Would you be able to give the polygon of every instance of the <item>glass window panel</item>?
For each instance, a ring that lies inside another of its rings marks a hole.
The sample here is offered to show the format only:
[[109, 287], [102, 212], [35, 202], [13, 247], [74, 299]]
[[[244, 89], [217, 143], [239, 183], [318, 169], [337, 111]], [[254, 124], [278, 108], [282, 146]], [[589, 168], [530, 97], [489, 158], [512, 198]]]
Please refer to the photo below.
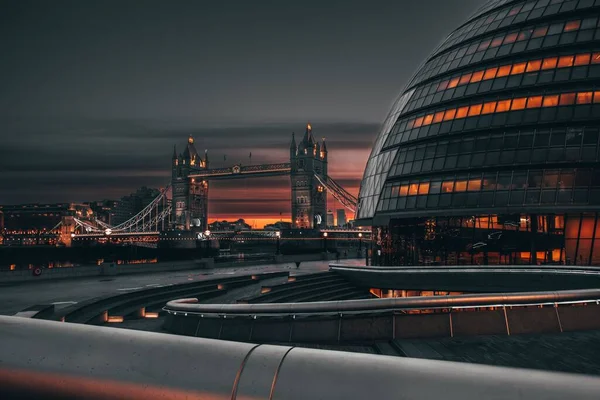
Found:
[[448, 84], [447, 88], [453, 88], [457, 86], [459, 81], [459, 77], [451, 78]]
[[515, 98], [517, 99], [513, 99], [512, 103], [511, 110], [520, 110], [525, 108], [527, 98]]
[[481, 114], [487, 114], [494, 113], [497, 102], [493, 101], [494, 102], [488, 102], [483, 104], [483, 108], [482, 109]]
[[511, 75], [520, 74], [524, 73], [526, 67], [526, 63], [524, 62], [522, 63], [517, 63], [513, 65], [511, 71]]
[[541, 37], [546, 35], [548, 31], [548, 26], [543, 26], [545, 27], [539, 27], [535, 29], [532, 35], [532, 39], [533, 38]]
[[492, 67], [494, 68], [489, 68], [485, 70], [484, 76], [483, 79], [486, 80], [493, 79], [496, 75], [498, 68], [496, 67]]
[[455, 119], [464, 118], [467, 116], [469, 108], [468, 106], [464, 106], [466, 107], [461, 107], [456, 110], [456, 114]]
[[453, 180], [451, 181], [444, 181], [442, 184], [442, 193], [451, 193], [453, 190], [454, 182]]
[[597, 52], [592, 54], [591, 62], [592, 64], [596, 64], [600, 63], [600, 53]]
[[531, 96], [533, 97], [529, 97], [527, 101], [527, 108], [537, 108], [541, 107], [542, 103], [542, 96]]
[[430, 183], [428, 182], [421, 182], [419, 186], [418, 194], [422, 195], [423, 194], [428, 194], [430, 186]]
[[399, 189], [399, 196], [406, 196], [408, 195], [409, 187], [408, 185], [401, 185]]
[[484, 73], [486, 71], [481, 70], [483, 71], [477, 71], [472, 74], [470, 82], [473, 83], [481, 81], [483, 79]]
[[468, 181], [468, 190], [471, 191], [478, 191], [481, 189], [482, 183], [481, 179], [472, 179]]
[[592, 103], [592, 100], [593, 92], [578, 92], [577, 95], [576, 100], [577, 104], [587, 104]]
[[472, 75], [471, 73], [467, 73], [469, 74], [462, 75], [459, 81], [459, 85], [463, 85], [469, 83], [471, 79]]
[[566, 23], [564, 28], [564, 32], [567, 32], [577, 30], [580, 28], [581, 22], [580, 20], [574, 20]]
[[423, 121], [423, 125], [430, 125], [432, 123], [433, 119], [433, 114], [429, 114], [425, 116]]
[[542, 63], [541, 69], [544, 70], [548, 69], [552, 69], [556, 68], [558, 60], [558, 57], [552, 57], [548, 58], [545, 58]]
[[517, 40], [518, 34], [517, 32], [512, 32], [514, 33], [509, 33], [509, 34], [505, 36], [504, 41], [503, 43], [505, 44], [509, 43], [513, 43]]
[[496, 112], [505, 112], [510, 110], [510, 108], [512, 100], [508, 99], [510, 100], [506, 100], [498, 101], [497, 103]]
[[507, 66], [502, 66], [498, 68], [498, 71], [496, 76], [497, 78], [500, 77], [508, 76], [510, 74], [511, 66], [512, 65], [505, 65]]
[[411, 184], [410, 184], [408, 192], [409, 195], [416, 195], [418, 194], [418, 190], [419, 184], [417, 183], [413, 183]]
[[467, 189], [467, 182], [469, 181], [463, 180], [458, 180], [455, 182], [454, 191], [455, 192], [465, 192]]
[[469, 116], [475, 116], [480, 115], [482, 109], [482, 105], [480, 104], [476, 104], [478, 105], [473, 105], [469, 107], [468, 117]]
[[568, 56], [561, 56], [558, 61], [558, 68], [569, 67], [573, 66], [574, 58], [573, 54]]
[[446, 121], [454, 119], [456, 115], [456, 109], [448, 109], [450, 110], [446, 110], [444, 116], [444, 121]]
[[540, 70], [542, 61], [540, 60], [535, 60], [528, 62], [526, 70], [526, 72], [531, 72]]
[[589, 64], [591, 59], [591, 55], [588, 53], [584, 54], [579, 54], [575, 56], [574, 65], [577, 66], [583, 65], [587, 65]]
[[445, 111], [441, 111], [436, 113], [435, 113], [433, 117], [433, 123], [438, 123], [442, 121], [443, 120], [444, 112]]
[[561, 94], [559, 103], [561, 106], [566, 105], [571, 105], [575, 103], [575, 99], [576, 97], [575, 93], [568, 93], [564, 94]]
[[543, 97], [543, 101], [542, 106], [545, 107], [553, 107], [558, 106], [559, 102], [559, 95], [549, 95]]

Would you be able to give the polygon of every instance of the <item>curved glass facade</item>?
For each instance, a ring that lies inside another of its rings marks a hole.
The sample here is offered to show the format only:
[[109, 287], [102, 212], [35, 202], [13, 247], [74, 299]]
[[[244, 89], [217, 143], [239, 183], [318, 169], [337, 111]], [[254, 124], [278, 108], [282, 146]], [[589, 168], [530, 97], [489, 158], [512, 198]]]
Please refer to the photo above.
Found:
[[367, 164], [359, 196], [358, 223], [374, 226], [373, 260], [378, 264], [527, 263], [600, 264], [600, 228], [598, 218], [600, 199], [599, 129], [600, 125], [600, 0], [536, 0], [522, 1], [492, 0], [483, 6], [465, 23], [449, 35], [419, 68], [395, 104], [383, 125]]

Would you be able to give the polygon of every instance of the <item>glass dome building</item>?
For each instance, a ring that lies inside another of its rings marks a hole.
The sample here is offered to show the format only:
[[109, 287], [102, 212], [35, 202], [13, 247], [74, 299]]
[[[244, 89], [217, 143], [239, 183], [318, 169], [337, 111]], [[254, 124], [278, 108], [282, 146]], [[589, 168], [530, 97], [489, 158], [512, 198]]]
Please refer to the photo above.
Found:
[[600, 265], [600, 168], [598, 148], [600, 121], [600, 0], [494, 0], [487, 3], [445, 39], [421, 65], [393, 106], [372, 149], [360, 188], [357, 224], [373, 226], [372, 258], [374, 263], [382, 265], [453, 264], [555, 264]]

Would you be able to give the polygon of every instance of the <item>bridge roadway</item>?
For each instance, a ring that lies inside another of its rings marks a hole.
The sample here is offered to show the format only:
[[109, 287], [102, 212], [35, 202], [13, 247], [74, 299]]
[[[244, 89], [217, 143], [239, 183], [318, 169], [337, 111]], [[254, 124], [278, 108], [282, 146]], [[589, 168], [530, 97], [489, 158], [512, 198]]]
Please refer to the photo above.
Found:
[[[291, 271], [295, 274], [302, 274], [328, 271], [330, 261], [311, 261], [303, 262], [298, 270], [293, 263], [274, 264], [237, 267], [229, 267], [209, 269], [194, 269], [194, 262], [190, 261], [190, 270], [182, 271], [133, 275], [63, 279], [55, 281], [47, 280], [38, 282], [16, 283], [0, 285], [0, 315], [12, 315], [30, 306], [37, 304], [55, 304], [56, 309], [97, 297], [114, 295], [138, 289], [162, 286], [179, 283], [207, 280], [220, 276], [228, 276], [243, 275], [261, 272]], [[360, 265], [363, 260], [345, 260], [354, 265]]]

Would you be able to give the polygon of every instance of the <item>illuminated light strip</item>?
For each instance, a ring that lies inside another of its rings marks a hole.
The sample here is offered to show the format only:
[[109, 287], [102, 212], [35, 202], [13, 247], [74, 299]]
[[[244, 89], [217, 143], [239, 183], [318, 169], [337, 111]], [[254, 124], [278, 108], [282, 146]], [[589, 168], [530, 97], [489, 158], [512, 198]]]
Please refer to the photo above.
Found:
[[579, 104], [600, 104], [600, 91], [587, 91], [585, 92], [578, 92], [524, 97], [480, 103], [437, 112], [412, 119], [408, 121], [405, 130], [430, 125], [436, 123], [475, 116], [527, 109], [543, 108], [570, 105]]
[[576, 66], [586, 66], [592, 64], [600, 64], [600, 52], [593, 53], [583, 53], [572, 55], [550, 57], [500, 66], [496, 67], [492, 67], [474, 72], [465, 74], [440, 82], [435, 92], [437, 92], [463, 85], [513, 75], [519, 75], [528, 72], [533, 72], [561, 68], [566, 68]]
[[109, 323], [121, 323], [124, 321], [124, 317], [122, 316], [108, 316], [107, 321]]
[[146, 312], [144, 316], [146, 318], [151, 319], [155, 319], [159, 317], [159, 313], [157, 312]]

